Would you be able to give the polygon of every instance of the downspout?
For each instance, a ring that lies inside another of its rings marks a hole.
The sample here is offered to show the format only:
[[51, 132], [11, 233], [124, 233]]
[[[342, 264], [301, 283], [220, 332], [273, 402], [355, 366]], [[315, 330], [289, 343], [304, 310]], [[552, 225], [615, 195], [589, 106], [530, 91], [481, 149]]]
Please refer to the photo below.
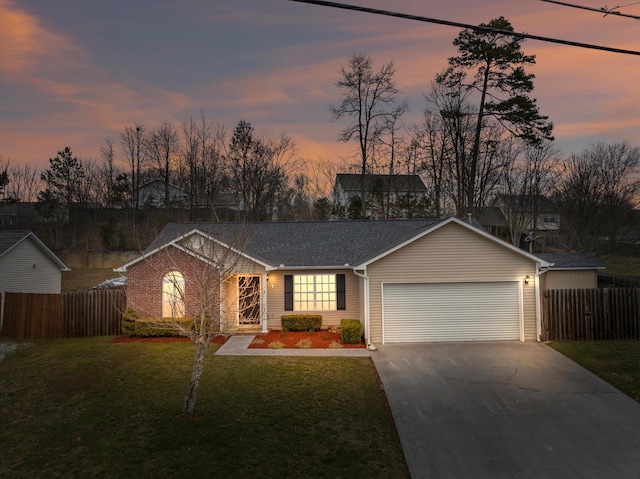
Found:
[[366, 273], [366, 266], [363, 274], [358, 272], [353, 266], [352, 270], [354, 274], [364, 280], [364, 313], [365, 327], [364, 325], [365, 333], [365, 344], [367, 345], [367, 349], [372, 350], [376, 350], [375, 346], [371, 343], [370, 338], [370, 322], [369, 299], [369, 279]]
[[535, 286], [535, 297], [536, 319], [536, 333], [537, 341], [540, 342], [541, 338], [542, 330], [541, 332], [542, 310], [541, 303], [542, 299], [540, 295], [540, 276], [548, 271], [549, 269], [541, 270], [539, 265], [540, 264], [536, 263]]

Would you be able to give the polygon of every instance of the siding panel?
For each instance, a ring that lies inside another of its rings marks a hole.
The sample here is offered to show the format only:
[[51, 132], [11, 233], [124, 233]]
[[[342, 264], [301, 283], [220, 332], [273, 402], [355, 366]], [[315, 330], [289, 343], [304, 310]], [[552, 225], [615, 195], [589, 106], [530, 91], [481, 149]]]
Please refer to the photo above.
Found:
[[520, 340], [520, 316], [519, 283], [515, 282], [489, 283], [452, 283], [384, 284], [384, 342], [449, 341], [484, 340]]
[[41, 249], [34, 244], [31, 238], [27, 238], [2, 257], [0, 261], [0, 291], [19, 292], [45, 294], [59, 294], [61, 290], [61, 271]]
[[450, 223], [368, 266], [367, 273], [370, 279], [370, 315], [371, 337], [374, 342], [382, 342], [382, 283], [424, 283], [514, 281], [522, 282], [525, 276], [530, 275], [529, 284], [523, 285], [524, 332], [525, 340], [536, 340], [535, 285], [536, 266], [534, 262], [482, 236], [454, 223]]

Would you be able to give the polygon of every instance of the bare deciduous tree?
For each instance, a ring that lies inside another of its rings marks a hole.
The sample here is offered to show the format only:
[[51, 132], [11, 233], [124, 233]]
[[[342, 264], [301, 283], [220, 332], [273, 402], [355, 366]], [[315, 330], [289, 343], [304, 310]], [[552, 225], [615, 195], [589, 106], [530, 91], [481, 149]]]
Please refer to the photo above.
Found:
[[555, 195], [556, 201], [561, 208], [563, 229], [569, 236], [569, 241], [573, 246], [586, 251], [597, 249], [601, 245], [614, 245], [620, 228], [629, 224], [633, 209], [638, 206], [638, 196], [640, 192], [640, 148], [631, 146], [628, 142], [609, 144], [600, 142], [592, 145], [581, 153], [572, 155], [563, 165], [563, 173]]
[[226, 186], [226, 170], [224, 162], [224, 152], [226, 137], [226, 130], [224, 125], [208, 120], [201, 110], [199, 123], [191, 117], [188, 122], [184, 122], [182, 126], [183, 146], [182, 144], [183, 155], [186, 165], [186, 180], [179, 181], [190, 193], [190, 207], [214, 206], [219, 196]]
[[293, 163], [295, 152], [295, 146], [291, 139], [283, 134], [276, 140], [255, 138], [254, 130], [250, 123], [245, 121], [240, 121], [234, 130], [227, 155], [227, 165], [229, 169], [233, 190], [242, 204], [247, 219], [251, 221], [263, 221], [270, 218], [270, 210], [274, 207], [277, 196], [285, 190], [287, 183], [287, 174]]
[[157, 175], [161, 178], [164, 184], [164, 204], [167, 209], [171, 206], [170, 188], [172, 171], [180, 146], [178, 134], [174, 126], [168, 122], [164, 121], [151, 131], [146, 140], [145, 149], [150, 160], [154, 164]]
[[431, 86], [431, 91], [425, 96], [426, 104], [423, 125], [418, 135], [423, 152], [423, 169], [435, 189], [434, 196], [437, 212], [443, 212], [446, 203], [452, 203], [458, 216], [466, 216], [470, 209], [478, 210], [485, 206], [500, 178], [501, 168], [511, 160], [507, 149], [503, 143], [507, 140], [495, 123], [486, 120], [482, 123], [479, 147], [473, 159], [474, 144], [477, 137], [475, 120], [476, 113], [470, 103], [470, 93], [459, 81], [443, 80], [441, 75]]
[[[365, 176], [371, 167], [371, 161], [372, 150], [387, 125], [387, 119], [393, 116], [399, 117], [406, 109], [406, 103], [396, 105], [396, 97], [398, 90], [394, 79], [395, 69], [393, 62], [383, 64], [379, 71], [374, 72], [372, 57], [362, 54], [355, 54], [349, 60], [347, 68], [341, 66], [340, 77], [336, 83], [337, 88], [342, 92], [342, 99], [339, 105], [330, 107], [333, 119], [338, 121], [344, 117], [353, 119], [352, 123], [342, 130], [339, 137], [340, 141], [347, 142], [354, 140], [358, 143], [358, 155], [361, 167], [362, 184], [361, 198], [365, 198]], [[363, 200], [361, 215], [366, 216], [366, 205]]]
[[[254, 313], [261, 314], [260, 298], [266, 286], [259, 281], [242, 283], [242, 278], [259, 278], [259, 276], [243, 276], [247, 271], [242, 254], [250, 231], [241, 228], [234, 232], [225, 232], [222, 227], [212, 224], [206, 231], [191, 232], [186, 230], [179, 241], [160, 250], [146, 261], [144, 276], [154, 278], [148, 284], [148, 295], [158, 299], [158, 288], [162, 287], [162, 298], [163, 318], [153, 321], [155, 327], [165, 329], [176, 335], [188, 337], [196, 348], [190, 377], [183, 404], [183, 415], [192, 418], [196, 411], [197, 394], [206, 354], [213, 339], [235, 325], [240, 317]], [[158, 284], [157, 278], [162, 278], [163, 285]], [[146, 314], [145, 310], [137, 313]]]
[[507, 224], [510, 242], [515, 246], [519, 246], [524, 235], [531, 231], [536, 232], [540, 226], [538, 223], [541, 204], [540, 203], [547, 193], [551, 191], [557, 175], [556, 160], [557, 152], [549, 141], [536, 148], [526, 144], [518, 144], [513, 153], [514, 161], [506, 163], [500, 183], [504, 198], [502, 208]]
[[101, 204], [108, 208], [118, 208], [126, 206], [126, 195], [129, 188], [129, 184], [127, 176], [121, 168], [116, 165], [115, 160], [115, 145], [112, 139], [106, 139], [105, 144], [100, 147], [100, 156], [103, 162], [98, 169], [99, 180], [96, 185], [96, 190], [99, 196], [99, 200]]
[[7, 196], [21, 202], [27, 203], [36, 201], [38, 194], [43, 188], [43, 181], [41, 177], [41, 173], [35, 168], [27, 164], [22, 165], [9, 165], [8, 171], [9, 181], [6, 191]]
[[146, 135], [146, 130], [144, 126], [136, 122], [134, 125], [126, 126], [120, 134], [121, 144], [127, 162], [129, 167], [130, 195], [130, 205], [133, 236], [134, 242], [137, 242], [137, 216], [140, 205], [139, 201], [140, 197], [140, 193], [139, 188], [141, 184], [141, 170], [145, 161], [145, 152], [144, 147]]

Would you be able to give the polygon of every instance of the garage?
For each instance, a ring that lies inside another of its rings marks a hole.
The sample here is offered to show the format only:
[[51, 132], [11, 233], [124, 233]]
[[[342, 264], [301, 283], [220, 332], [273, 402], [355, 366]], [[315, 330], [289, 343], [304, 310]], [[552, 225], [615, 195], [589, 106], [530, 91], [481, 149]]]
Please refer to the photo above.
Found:
[[502, 282], [444, 283], [386, 283], [382, 284], [383, 310], [383, 343], [456, 341], [521, 340], [522, 306], [520, 283], [516, 281]]

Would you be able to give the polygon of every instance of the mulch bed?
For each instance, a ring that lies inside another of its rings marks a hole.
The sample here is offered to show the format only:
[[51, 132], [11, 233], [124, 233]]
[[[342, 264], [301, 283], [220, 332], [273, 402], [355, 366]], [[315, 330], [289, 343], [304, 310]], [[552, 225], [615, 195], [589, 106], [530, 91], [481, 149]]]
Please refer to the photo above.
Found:
[[[365, 348], [365, 344], [361, 342], [357, 344], [346, 344], [342, 343], [340, 333], [327, 331], [319, 331], [311, 333], [307, 332], [282, 332], [278, 330], [270, 330], [267, 334], [255, 333], [256, 340], [248, 347], [254, 349], [268, 349], [271, 343], [277, 341], [283, 344], [282, 348], [291, 348], [296, 349], [300, 348], [299, 343], [304, 340], [310, 342], [310, 348], [317, 349], [315, 348], [327, 349], [332, 347], [331, 344], [338, 345], [343, 348]], [[121, 336], [111, 339], [115, 343], [163, 343], [190, 342], [189, 338], [179, 337], [148, 337], [126, 336]], [[220, 335], [213, 338], [212, 343], [219, 344], [223, 344], [228, 340], [229, 336]]]
[[[190, 342], [190, 338], [180, 337], [149, 337], [127, 336], [118, 336], [120, 337], [113, 338], [111, 342], [118, 343], [129, 343], [133, 342], [146, 343], [163, 343], [186, 342]], [[228, 340], [228, 336], [219, 335], [213, 338], [212, 343], [219, 344], [224, 344]]]
[[330, 348], [331, 343], [334, 342], [344, 348], [365, 348], [364, 343], [352, 344], [343, 344], [341, 340], [340, 333], [327, 331], [319, 331], [311, 333], [307, 332], [283, 332], [276, 330], [271, 330], [265, 334], [260, 333], [256, 334], [256, 338], [249, 348], [256, 349], [268, 349], [271, 343], [277, 341], [283, 344], [282, 348], [299, 348], [298, 343], [303, 340], [308, 340], [311, 344], [311, 348]]

